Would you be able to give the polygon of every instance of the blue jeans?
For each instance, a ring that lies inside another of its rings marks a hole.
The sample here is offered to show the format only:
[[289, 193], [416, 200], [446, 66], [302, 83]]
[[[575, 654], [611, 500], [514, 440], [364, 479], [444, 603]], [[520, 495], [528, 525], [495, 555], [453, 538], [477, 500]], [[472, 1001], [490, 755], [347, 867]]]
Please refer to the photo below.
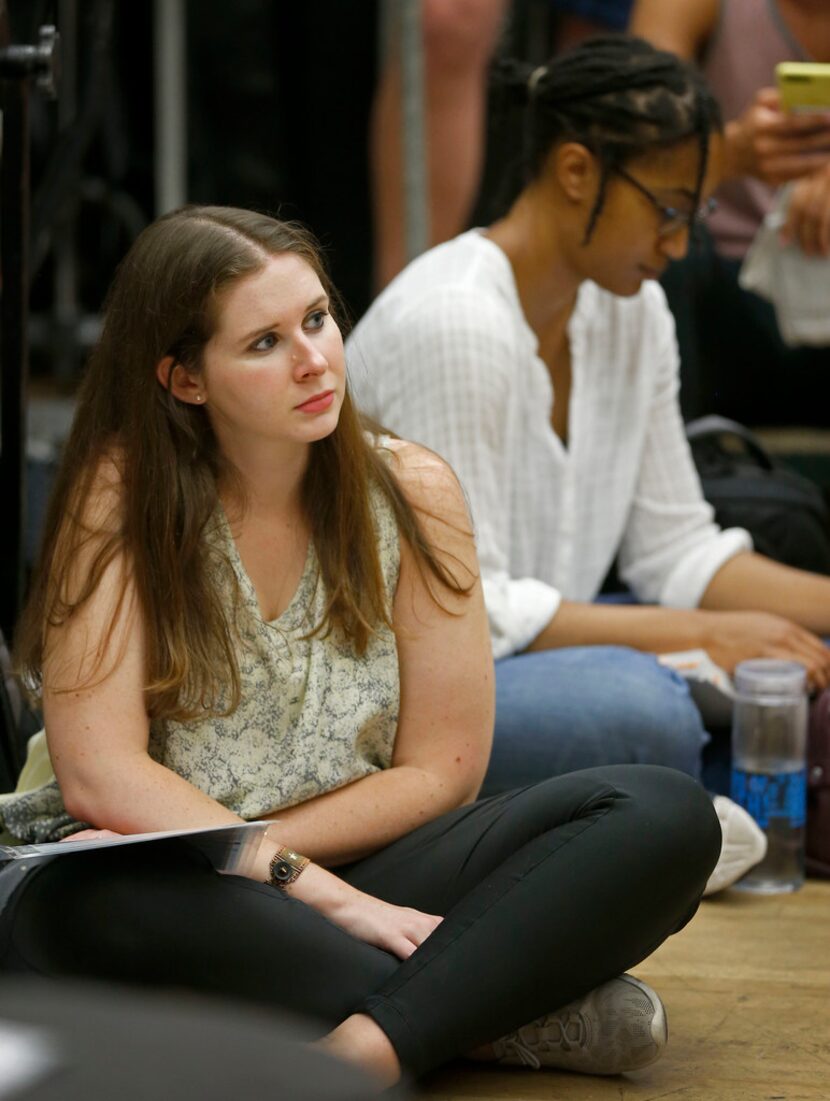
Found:
[[654, 656], [617, 646], [589, 646], [549, 650], [511, 656], [496, 662], [496, 716], [494, 746], [482, 794], [488, 795], [537, 782], [551, 776], [599, 765], [647, 762], [672, 767], [699, 779], [701, 774], [701, 751], [709, 739], [683, 677], [661, 666]]

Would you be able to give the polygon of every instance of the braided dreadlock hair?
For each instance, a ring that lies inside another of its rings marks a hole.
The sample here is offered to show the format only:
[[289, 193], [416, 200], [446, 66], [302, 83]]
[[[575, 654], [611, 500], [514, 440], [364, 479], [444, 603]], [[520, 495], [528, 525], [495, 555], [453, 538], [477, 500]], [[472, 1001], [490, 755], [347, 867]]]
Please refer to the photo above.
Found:
[[497, 61], [493, 74], [494, 91], [501, 92], [504, 106], [524, 109], [522, 177], [515, 192], [539, 175], [554, 144], [575, 140], [596, 155], [601, 167], [600, 187], [586, 229], [585, 242], [589, 241], [604, 204], [609, 175], [633, 158], [696, 137], [701, 149], [694, 197], [697, 205], [707, 169], [710, 134], [722, 127], [719, 105], [696, 68], [671, 53], [659, 50], [644, 40], [623, 34], [591, 38], [537, 68], [514, 60]]

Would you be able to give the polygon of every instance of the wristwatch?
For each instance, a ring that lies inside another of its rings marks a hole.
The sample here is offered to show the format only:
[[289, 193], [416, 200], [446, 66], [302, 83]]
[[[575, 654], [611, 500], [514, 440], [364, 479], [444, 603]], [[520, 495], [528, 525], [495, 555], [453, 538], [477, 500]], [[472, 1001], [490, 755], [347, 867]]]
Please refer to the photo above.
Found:
[[309, 863], [309, 859], [285, 847], [279, 847], [272, 858], [269, 867], [269, 877], [267, 882], [284, 891], [295, 882]]

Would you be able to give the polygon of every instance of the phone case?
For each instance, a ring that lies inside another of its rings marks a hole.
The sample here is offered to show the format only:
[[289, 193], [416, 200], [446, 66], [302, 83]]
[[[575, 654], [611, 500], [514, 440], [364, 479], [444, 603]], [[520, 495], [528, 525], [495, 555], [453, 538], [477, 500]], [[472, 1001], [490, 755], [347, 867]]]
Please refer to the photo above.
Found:
[[783, 105], [786, 109], [796, 111], [830, 111], [830, 63], [782, 62], [776, 66], [776, 78]]

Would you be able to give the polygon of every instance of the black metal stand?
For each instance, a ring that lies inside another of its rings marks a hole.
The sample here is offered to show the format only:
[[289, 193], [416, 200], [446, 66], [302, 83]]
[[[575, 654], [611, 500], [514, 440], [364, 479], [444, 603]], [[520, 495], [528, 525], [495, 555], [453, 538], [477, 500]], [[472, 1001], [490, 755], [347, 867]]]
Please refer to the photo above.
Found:
[[6, 41], [0, 42], [0, 105], [3, 113], [2, 162], [0, 169], [0, 202], [2, 206], [2, 240], [0, 244], [0, 271], [2, 278], [2, 303], [0, 307], [0, 356], [3, 364], [0, 385], [0, 491], [4, 520], [0, 542], [0, 628], [10, 640], [23, 600], [25, 582], [24, 551], [26, 494], [25, 490], [26, 402], [28, 372], [27, 335], [28, 313], [29, 161], [29, 99], [33, 83], [44, 93], [54, 96], [58, 37], [54, 27], [41, 27], [38, 46], [9, 45], [7, 25], [3, 20]]

